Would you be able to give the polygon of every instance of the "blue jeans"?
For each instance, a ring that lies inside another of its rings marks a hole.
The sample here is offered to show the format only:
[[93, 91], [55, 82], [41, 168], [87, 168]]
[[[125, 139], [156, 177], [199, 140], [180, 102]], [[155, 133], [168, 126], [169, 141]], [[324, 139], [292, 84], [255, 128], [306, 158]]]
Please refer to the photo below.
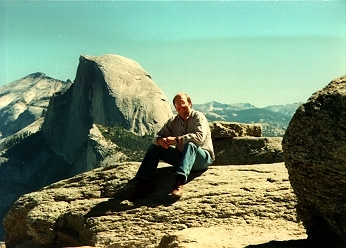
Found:
[[147, 180], [153, 180], [159, 161], [161, 160], [172, 165], [176, 170], [176, 177], [185, 178], [182, 183], [186, 183], [188, 177], [191, 171], [197, 171], [206, 170], [213, 161], [209, 153], [196, 145], [192, 142], [187, 142], [184, 146], [183, 153], [172, 147], [166, 149], [158, 145], [153, 144], [149, 147], [143, 160], [136, 174], [136, 178]]

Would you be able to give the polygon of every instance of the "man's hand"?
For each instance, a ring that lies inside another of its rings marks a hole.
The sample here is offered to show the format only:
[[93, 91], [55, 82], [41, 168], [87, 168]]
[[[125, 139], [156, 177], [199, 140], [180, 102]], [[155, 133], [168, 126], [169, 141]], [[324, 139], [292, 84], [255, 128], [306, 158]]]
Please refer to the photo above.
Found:
[[166, 149], [170, 147], [169, 140], [168, 142], [167, 138], [158, 138], [157, 141], [158, 144], [162, 147]]
[[161, 138], [160, 137], [157, 141], [160, 146], [166, 149], [170, 147], [171, 145], [175, 145], [176, 144], [176, 140], [175, 138], [177, 137], [168, 136], [170, 137]]

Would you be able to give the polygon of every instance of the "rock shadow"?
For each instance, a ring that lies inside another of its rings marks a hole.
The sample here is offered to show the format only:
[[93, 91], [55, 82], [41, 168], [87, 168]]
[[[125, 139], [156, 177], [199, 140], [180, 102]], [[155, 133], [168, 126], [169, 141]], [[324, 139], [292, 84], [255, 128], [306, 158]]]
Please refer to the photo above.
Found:
[[[175, 171], [173, 167], [165, 167], [157, 168], [154, 182], [156, 191], [144, 198], [131, 201], [128, 198], [135, 188], [137, 181], [136, 179], [132, 179], [127, 182], [124, 186], [116, 190], [108, 200], [100, 203], [93, 207], [84, 217], [95, 217], [107, 215], [111, 215], [112, 213], [130, 210], [142, 207], [143, 206], [151, 207], [164, 206], [169, 206], [182, 199], [172, 198], [170, 194], [173, 188], [172, 187], [174, 182], [175, 176]], [[197, 177], [201, 176], [206, 170], [202, 171], [197, 171], [191, 172], [186, 184], [187, 184], [193, 180]]]
[[314, 241], [307, 239], [299, 239], [295, 240], [275, 241], [271, 241], [266, 243], [253, 245], [249, 245], [243, 248], [328, 248], [341, 248], [337, 244], [333, 244], [332, 240], [326, 243], [327, 242], [322, 242]]

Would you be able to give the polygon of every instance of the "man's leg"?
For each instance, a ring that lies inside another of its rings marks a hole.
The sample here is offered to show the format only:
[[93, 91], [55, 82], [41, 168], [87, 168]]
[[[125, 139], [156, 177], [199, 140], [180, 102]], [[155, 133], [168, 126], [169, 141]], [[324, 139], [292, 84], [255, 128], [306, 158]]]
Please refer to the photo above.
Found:
[[184, 146], [181, 163], [179, 165], [177, 169], [175, 177], [176, 177], [176, 181], [174, 185], [173, 184], [173, 189], [172, 196], [178, 198], [182, 197], [183, 191], [183, 186], [186, 182], [191, 170], [195, 170], [195, 171], [207, 169], [212, 162], [212, 160], [209, 153], [197, 146], [192, 142], [187, 142]]
[[145, 156], [137, 172], [136, 177], [136, 178], [149, 181], [153, 180], [153, 178], [159, 162], [161, 160], [174, 166], [175, 168], [180, 162], [182, 157], [182, 153], [176, 149], [172, 147], [170, 147], [167, 149], [163, 148], [163, 147], [152, 144], [147, 151]]
[[210, 156], [209, 152], [206, 151], [199, 147], [197, 151], [196, 158], [195, 162], [191, 170], [192, 171], [200, 171], [205, 170], [211, 165], [213, 161], [211, 156]]
[[159, 161], [162, 160], [176, 167], [179, 163], [182, 157], [182, 153], [174, 148], [170, 147], [167, 149], [163, 148], [163, 147], [152, 144], [148, 149], [144, 158], [137, 172], [136, 177], [138, 179], [138, 183], [134, 191], [128, 199], [133, 200], [145, 197], [151, 193], [155, 190], [155, 186], [153, 182], [154, 177]]
[[176, 174], [176, 179], [182, 183], [186, 182], [191, 170], [196, 171], [204, 170], [208, 168], [211, 163], [212, 165], [212, 159], [209, 153], [196, 145], [192, 142], [189, 142], [185, 144], [184, 148], [181, 162], [177, 169]]

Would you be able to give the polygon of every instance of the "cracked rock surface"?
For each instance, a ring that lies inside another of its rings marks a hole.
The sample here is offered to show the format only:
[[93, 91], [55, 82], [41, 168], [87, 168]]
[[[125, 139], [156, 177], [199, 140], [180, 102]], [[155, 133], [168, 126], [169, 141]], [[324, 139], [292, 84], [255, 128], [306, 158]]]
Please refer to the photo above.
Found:
[[135, 186], [134, 176], [140, 163], [131, 162], [117, 164], [96, 169], [56, 183], [48, 186], [39, 191], [24, 195], [18, 199], [5, 218], [6, 242], [14, 247], [94, 246], [101, 247], [215, 247], [242, 247], [282, 240], [294, 241], [306, 239], [305, 230], [297, 219], [295, 210], [296, 200], [289, 182], [287, 171], [283, 163], [233, 166], [211, 166], [205, 173], [193, 174], [186, 185], [183, 197], [178, 201], [173, 201], [169, 195], [173, 181], [174, 173], [169, 165], [161, 163], [156, 173], [156, 191], [144, 199], [131, 202], [126, 199]]

